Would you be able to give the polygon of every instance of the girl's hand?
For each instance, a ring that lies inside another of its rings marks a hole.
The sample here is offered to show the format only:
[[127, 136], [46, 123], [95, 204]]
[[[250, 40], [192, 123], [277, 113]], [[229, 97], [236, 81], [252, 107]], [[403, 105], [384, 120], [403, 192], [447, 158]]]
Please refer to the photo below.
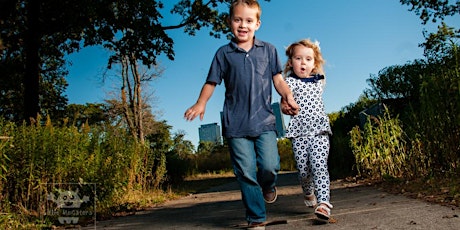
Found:
[[299, 107], [298, 105], [292, 97], [290, 98], [287, 99], [287, 100], [283, 98], [281, 100], [281, 109], [284, 114], [289, 115], [297, 115], [299, 111]]

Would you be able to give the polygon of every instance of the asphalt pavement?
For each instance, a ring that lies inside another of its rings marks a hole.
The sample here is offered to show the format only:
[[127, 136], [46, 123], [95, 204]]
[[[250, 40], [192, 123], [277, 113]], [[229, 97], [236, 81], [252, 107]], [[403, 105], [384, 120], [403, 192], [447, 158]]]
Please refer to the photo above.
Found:
[[[266, 230], [307, 229], [407, 229], [460, 229], [460, 208], [443, 206], [399, 195], [393, 195], [385, 192], [374, 186], [368, 186], [339, 180], [331, 182], [331, 202], [334, 206], [330, 223], [320, 225], [315, 219], [312, 208], [304, 206], [302, 192], [298, 183], [296, 173], [280, 174], [278, 185], [278, 200], [272, 204], [267, 204], [268, 221], [274, 221], [278, 224], [266, 226]], [[128, 216], [98, 222], [94, 225], [88, 226], [82, 229], [127, 230], [166, 230], [171, 229], [180, 230], [217, 229], [241, 229], [245, 225], [244, 210], [237, 182], [216, 187], [203, 193], [195, 194], [176, 200], [170, 201], [160, 206]]]

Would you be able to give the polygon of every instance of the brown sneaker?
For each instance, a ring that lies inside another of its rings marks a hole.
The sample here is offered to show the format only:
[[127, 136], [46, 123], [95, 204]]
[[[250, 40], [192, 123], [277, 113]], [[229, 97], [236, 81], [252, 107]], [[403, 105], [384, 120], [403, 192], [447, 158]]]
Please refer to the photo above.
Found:
[[247, 228], [245, 229], [252, 230], [265, 230], [265, 227], [266, 223], [264, 222], [252, 222], [250, 223], [249, 223]]
[[277, 188], [275, 187], [271, 190], [263, 191], [263, 195], [265, 202], [270, 204], [275, 202], [277, 199]]

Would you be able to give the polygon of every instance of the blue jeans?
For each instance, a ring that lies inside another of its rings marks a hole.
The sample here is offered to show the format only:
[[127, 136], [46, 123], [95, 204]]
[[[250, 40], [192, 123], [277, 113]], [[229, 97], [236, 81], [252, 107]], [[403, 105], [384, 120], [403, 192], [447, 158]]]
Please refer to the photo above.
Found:
[[280, 168], [280, 160], [278, 152], [276, 136], [275, 131], [267, 131], [256, 137], [230, 138], [228, 140], [233, 167], [235, 175], [239, 183], [242, 195], [242, 200], [246, 209], [246, 220], [249, 222], [262, 222], [266, 220], [266, 215], [265, 202], [263, 196], [262, 191], [272, 190], [275, 186], [278, 172]]

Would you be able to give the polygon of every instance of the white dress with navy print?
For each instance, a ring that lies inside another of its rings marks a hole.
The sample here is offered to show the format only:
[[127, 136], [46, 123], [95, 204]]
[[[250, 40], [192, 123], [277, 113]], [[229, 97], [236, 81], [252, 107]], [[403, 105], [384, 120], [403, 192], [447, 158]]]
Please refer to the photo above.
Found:
[[332, 134], [329, 122], [329, 118], [325, 112], [322, 96], [324, 87], [324, 80], [315, 80], [311, 82], [304, 81], [307, 79], [298, 78], [291, 75], [286, 78], [286, 81], [292, 92], [295, 100], [300, 107], [299, 112], [297, 115], [291, 117], [288, 128], [285, 136], [289, 138], [303, 136], [314, 136], [322, 134]]
[[330, 198], [330, 183], [327, 162], [329, 151], [329, 135], [332, 134], [328, 117], [325, 112], [322, 97], [324, 84], [317, 74], [312, 78], [300, 78], [290, 75], [286, 80], [300, 109], [298, 115], [292, 116], [286, 133], [286, 137], [291, 138], [296, 165], [299, 173], [299, 179], [304, 195], [315, 195], [319, 203], [326, 203], [331, 209]]

